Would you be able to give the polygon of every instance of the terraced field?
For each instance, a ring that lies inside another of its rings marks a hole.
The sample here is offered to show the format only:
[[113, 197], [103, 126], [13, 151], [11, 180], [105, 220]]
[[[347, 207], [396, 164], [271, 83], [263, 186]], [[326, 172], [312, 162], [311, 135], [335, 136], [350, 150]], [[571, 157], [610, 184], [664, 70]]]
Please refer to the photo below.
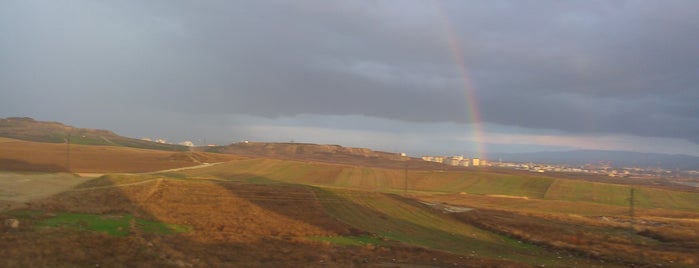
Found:
[[[388, 266], [423, 267], [520, 267], [535, 266], [556, 267], [693, 266], [699, 261], [693, 253], [699, 250], [699, 193], [640, 186], [636, 186], [636, 218], [628, 217], [628, 196], [631, 186], [530, 175], [522, 176], [477, 170], [471, 171], [407, 170], [380, 168], [312, 162], [226, 156], [228, 162], [192, 169], [172, 170], [143, 174], [111, 174], [92, 179], [63, 174], [54, 178], [74, 178], [73, 182], [59, 192], [25, 200], [27, 208], [0, 212], [0, 220], [19, 218], [23, 224], [16, 230], [4, 229], [7, 238], [0, 241], [0, 254], [0, 266], [96, 266], [92, 259], [102, 260], [104, 265], [190, 266], [194, 267], [233, 266], [255, 267], [288, 265], [295, 266], [384, 267]], [[163, 166], [219, 158], [207, 154], [179, 153], [152, 158]], [[30, 173], [6, 173], [20, 183]], [[112, 251], [94, 249], [104, 243], [114, 246]], [[32, 252], [37, 250], [49, 253], [37, 258]], [[146, 152], [138, 159], [147, 159], [154, 152]]]
[[554, 252], [501, 235], [461, 222], [446, 214], [413, 200], [390, 194], [358, 192], [356, 191], [317, 189], [318, 196], [328, 213], [355, 227], [387, 239], [413, 245], [456, 253], [471, 258], [483, 258], [525, 263], [530, 265], [556, 267], [588, 266], [596, 263], [580, 257], [570, 256], [559, 258]]
[[359, 190], [403, 194], [407, 182], [407, 192], [412, 195], [450, 194], [459, 193], [515, 199], [516, 203], [527, 203], [520, 201], [528, 199], [579, 203], [605, 205], [613, 207], [628, 207], [628, 200], [631, 187], [635, 189], [636, 207], [642, 209], [667, 209], [699, 212], [699, 192], [682, 191], [642, 186], [634, 186], [566, 179], [540, 176], [520, 176], [480, 171], [437, 171], [407, 170], [407, 180], [405, 170], [376, 168], [320, 163], [288, 161], [271, 159], [255, 158], [231, 161], [214, 167], [181, 172], [186, 176], [197, 177], [215, 177], [221, 179], [240, 181], [274, 181], [305, 184], [326, 187], [335, 187]]

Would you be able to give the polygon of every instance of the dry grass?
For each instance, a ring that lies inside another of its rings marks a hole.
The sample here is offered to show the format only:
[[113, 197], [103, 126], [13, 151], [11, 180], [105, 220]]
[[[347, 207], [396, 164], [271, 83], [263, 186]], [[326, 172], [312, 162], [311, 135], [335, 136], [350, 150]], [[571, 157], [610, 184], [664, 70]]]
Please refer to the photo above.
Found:
[[[202, 162], [219, 162], [241, 158], [227, 155], [197, 152], [174, 152], [107, 146], [92, 146], [71, 144], [69, 150], [67, 144], [42, 143], [4, 139], [4, 142], [0, 142], [0, 170], [27, 171], [41, 171], [45, 172], [68, 171], [68, 161], [70, 165], [70, 172], [100, 173], [119, 172], [146, 172], [198, 165]], [[70, 151], [68, 160], [68, 150]]]
[[[513, 174], [461, 171], [446, 172], [410, 170], [410, 194], [430, 194], [421, 198], [425, 201], [477, 208], [473, 211], [448, 215], [433, 211], [413, 200], [384, 193], [403, 192], [404, 170], [269, 159], [250, 159], [224, 155], [194, 152], [178, 153], [114, 147], [71, 145], [71, 171], [103, 173], [154, 171], [228, 160], [238, 160], [206, 168], [168, 172], [163, 174], [109, 175], [83, 183], [70, 190], [30, 204], [40, 214], [24, 218], [20, 230], [5, 230], [0, 245], [0, 266], [94, 266], [98, 264], [118, 267], [187, 266], [203, 267], [316, 266], [364, 267], [413, 266], [518, 267], [526, 264], [513, 262], [512, 256], [524, 256], [536, 251], [535, 259], [563, 257], [572, 260], [568, 264], [590, 257], [590, 262], [578, 262], [587, 266], [604, 262], [605, 267], [621, 264], [687, 266], [696, 265], [699, 237], [699, 212], [691, 205], [697, 194], [650, 188], [639, 189], [639, 200], [650, 200], [638, 207], [637, 219], [632, 228], [625, 214], [628, 210], [617, 202], [604, 201], [605, 184], [585, 182], [566, 182], [550, 187], [558, 179], [545, 177], [518, 177]], [[187, 234], [165, 235], [132, 233], [125, 237], [112, 237], [97, 233], [66, 230], [33, 228], [32, 223], [57, 212], [69, 212], [117, 215], [126, 214], [158, 222], [190, 226], [194, 229]], [[65, 164], [65, 144], [49, 144], [0, 139], [0, 168], [59, 169]], [[313, 241], [307, 238], [379, 234], [378, 238], [389, 238], [386, 244], [348, 247]], [[487, 258], [467, 254], [471, 248], [493, 250]], [[497, 257], [499, 251], [510, 252], [520, 250], [504, 261]], [[550, 248], [522, 244], [501, 235]], [[559, 193], [557, 189], [566, 189], [574, 198]], [[428, 247], [454, 252], [461, 255], [435, 251]], [[303, 184], [327, 187], [323, 191]], [[491, 244], [480, 244], [484, 238], [490, 239]], [[416, 248], [397, 241], [425, 247]], [[0, 214], [0, 220], [7, 218], [9, 214]], [[455, 194], [466, 190], [472, 194]]]
[[[152, 267], [172, 267], [179, 266], [202, 267], [390, 267], [398, 265], [405, 267], [521, 267], [526, 265], [505, 261], [468, 257], [398, 244], [355, 246], [342, 246], [313, 241], [309, 237], [364, 234], [327, 214], [313, 189], [305, 186], [282, 184], [253, 184], [200, 180], [153, 179], [153, 176], [133, 176], [124, 182], [124, 176], [100, 178], [73, 191], [65, 192], [32, 204], [31, 211], [39, 211], [23, 218], [20, 230], [6, 232], [0, 242], [0, 266], [65, 266]], [[93, 232], [79, 232], [66, 229], [46, 229], [31, 227], [32, 223], [62, 211], [111, 215], [130, 214], [140, 218], [194, 227], [191, 232], [184, 234], [162, 235], [133, 232], [124, 237], [115, 237]], [[105, 187], [105, 181], [111, 181], [114, 187]], [[10, 216], [0, 214], [0, 221]]]
[[88, 179], [79, 177], [68, 173], [24, 173], [0, 172], [0, 200], [19, 202], [24, 202], [53, 195], [67, 190], [79, 184], [86, 182]]
[[[467, 223], [520, 240], [561, 250], [580, 255], [643, 266], [665, 265], [678, 266], [693, 266], [699, 261], [695, 254], [699, 251], [699, 220], [699, 214], [660, 209], [637, 210], [634, 220], [624, 215], [624, 208], [594, 204], [560, 202], [540, 200], [516, 200], [505, 198], [459, 195], [424, 197], [431, 202], [445, 202], [449, 204], [474, 207], [473, 211], [453, 214], [455, 218]], [[576, 208], [589, 216], [573, 214]], [[537, 204], [542, 206], [540, 210], [532, 209]], [[518, 203], [525, 203], [519, 208]]]

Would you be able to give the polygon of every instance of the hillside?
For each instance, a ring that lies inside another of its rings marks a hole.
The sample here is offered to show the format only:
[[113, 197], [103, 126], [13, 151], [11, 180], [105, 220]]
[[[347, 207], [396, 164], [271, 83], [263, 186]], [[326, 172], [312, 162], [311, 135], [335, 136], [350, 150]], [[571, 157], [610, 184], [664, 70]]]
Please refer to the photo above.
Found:
[[54, 143], [65, 143], [69, 140], [71, 144], [116, 146], [147, 149], [174, 151], [187, 151], [188, 147], [179, 145], [165, 144], [125, 137], [116, 134], [108, 130], [104, 130], [81, 128], [65, 125], [61, 123], [55, 122], [37, 121], [31, 118], [23, 118], [12, 117], [4, 119], [0, 118], [0, 137], [4, 137], [22, 140], [39, 142]]
[[[662, 264], [674, 267], [690, 267], [696, 263], [698, 202], [699, 194], [637, 186], [637, 209], [633, 226], [629, 226], [626, 201], [629, 186], [551, 178], [534, 175], [525, 177], [479, 171], [429, 171], [413, 170], [408, 172], [408, 194], [403, 194], [404, 170], [260, 158], [242, 158], [213, 166], [161, 173], [132, 175], [109, 175], [87, 181], [66, 192], [27, 203], [28, 209], [0, 214], [0, 218], [18, 217], [27, 227], [11, 234], [0, 245], [7, 247], [11, 241], [19, 241], [12, 251], [0, 252], [0, 264], [23, 266], [89, 265], [92, 257], [108, 265], [145, 263], [149, 266], [236, 267], [282, 266], [305, 267], [525, 267], [531, 266], [560, 267], [648, 267]], [[64, 252], [59, 259], [52, 253], [33, 261], [26, 252], [37, 249], [46, 252]], [[112, 245], [112, 250], [102, 250], [102, 243]], [[69, 251], [56, 245], [70, 245]]]
[[[635, 217], [628, 217], [628, 199], [631, 186], [560, 178], [528, 173], [522, 174], [497, 173], [487, 169], [433, 170], [376, 167], [195, 152], [171, 152], [109, 146], [71, 145], [71, 171], [109, 172], [197, 165], [197, 168], [169, 170], [144, 174], [109, 174], [92, 179], [61, 173], [5, 172], [0, 194], [0, 221], [19, 219], [20, 228], [0, 227], [5, 236], [0, 245], [0, 266], [17, 267], [93, 266], [266, 267], [548, 267], [648, 267], [660, 264], [676, 267], [690, 267], [698, 261], [695, 253], [699, 246], [698, 208], [699, 193], [635, 185]], [[59, 166], [64, 160], [66, 145], [0, 138], [0, 159], [14, 159], [18, 162], [40, 165], [45, 158]], [[345, 150], [340, 147], [310, 146], [317, 151], [309, 155], [322, 155], [323, 150]], [[358, 150], [354, 153], [366, 158], [372, 159], [371, 151]], [[272, 146], [262, 152], [293, 148]], [[226, 162], [213, 165], [200, 165], [205, 162]], [[43, 252], [38, 258], [33, 252]]]
[[[37, 142], [0, 137], [0, 223], [0, 232], [5, 235], [0, 244], [0, 266], [7, 267], [131, 267], [523, 267], [647, 267], [665, 265], [673, 267], [695, 267], [699, 245], [699, 190], [674, 187], [622, 184], [618, 181], [569, 179], [561, 175], [481, 168], [450, 167], [392, 153], [330, 145], [287, 143], [242, 143], [221, 147], [203, 147], [185, 152], [130, 148], [112, 143], [108, 145]], [[18, 135], [45, 139], [58, 130], [81, 131], [58, 123], [37, 122], [31, 119], [3, 120]], [[84, 137], [98, 137], [110, 141], [110, 131], [84, 130]], [[18, 228], [6, 224], [14, 220], [22, 223]]]
[[[239, 267], [526, 267], [536, 264], [551, 267], [569, 267], [576, 263], [595, 264], [599, 261], [574, 256], [558, 259], [554, 252], [537, 246], [525, 245], [497, 234], [476, 228], [417, 202], [393, 195], [326, 189], [293, 184], [263, 183], [250, 184], [223, 180], [191, 179], [165, 179], [154, 176], [110, 175], [87, 182], [71, 190], [30, 204], [30, 210], [0, 215], [0, 220], [12, 216], [18, 217], [27, 225], [18, 232], [11, 232], [0, 243], [6, 249], [15, 240], [12, 250], [0, 251], [0, 266], [96, 266], [89, 261], [100, 262], [100, 266]], [[33, 260], [28, 253], [32, 250], [62, 254], [48, 254]], [[167, 226], [172, 230], [156, 230], [152, 226]], [[18, 252], [25, 252], [24, 258], [17, 258]]]
[[[322, 187], [341, 188], [365, 191], [374, 191], [403, 194], [406, 189], [409, 194], [456, 194], [460, 193], [481, 196], [492, 196], [516, 199], [520, 205], [531, 203], [534, 211], [539, 204], [536, 200], [541, 200], [566, 203], [561, 208], [566, 212], [572, 209], [581, 210], [585, 206], [569, 207], [576, 202], [616, 207], [623, 211], [628, 206], [629, 189], [636, 188], [636, 208], [681, 210], [699, 212], [699, 191], [688, 191], [649, 186], [617, 184], [577, 180], [533, 174], [519, 174], [497, 173], [487, 170], [463, 170], [459, 171], [425, 170], [410, 170], [406, 173], [401, 169], [379, 168], [322, 163], [305, 162], [258, 158], [251, 158], [232, 161], [211, 167], [182, 171], [179, 176], [188, 177], [214, 176], [222, 179], [256, 183], [261, 182], [280, 182], [306, 184]], [[593, 208], [589, 213], [596, 213]]]
[[221, 147], [203, 148], [205, 150], [216, 152], [245, 156], [263, 157], [289, 160], [323, 162], [372, 167], [395, 168], [400, 169], [455, 170], [463, 170], [463, 168], [450, 166], [438, 163], [428, 162], [415, 158], [403, 156], [399, 153], [395, 153], [376, 151], [365, 148], [357, 148], [345, 147], [338, 145], [330, 145], [299, 143], [274, 143], [252, 142], [243, 142]]
[[239, 158], [233, 155], [217, 154], [201, 152], [178, 152], [111, 146], [104, 146], [73, 144], [69, 146], [65, 144], [25, 141], [6, 138], [0, 138], [0, 171], [62, 172], [95, 173], [126, 172], [146, 172], [200, 165], [204, 163], [210, 163], [226, 161]]

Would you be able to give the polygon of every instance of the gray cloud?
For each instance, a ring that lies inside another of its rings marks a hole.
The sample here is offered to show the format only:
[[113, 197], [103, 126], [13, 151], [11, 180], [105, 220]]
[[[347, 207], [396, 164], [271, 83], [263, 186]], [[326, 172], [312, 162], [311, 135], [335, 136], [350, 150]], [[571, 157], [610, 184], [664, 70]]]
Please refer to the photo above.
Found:
[[495, 1], [473, 2], [451, 1], [210, 1], [203, 3], [183, 1], [55, 2], [4, 1], [0, 10], [0, 64], [1, 114], [57, 115], [98, 118], [118, 114], [143, 122], [158, 120], [147, 116], [149, 109], [167, 114], [196, 114], [198, 118], [235, 114], [280, 118], [306, 114], [329, 115], [358, 115], [410, 122], [434, 122], [469, 123], [471, 117], [456, 57], [449, 49], [449, 37], [458, 41], [483, 121], [495, 124], [587, 134], [617, 134], [679, 138], [699, 143], [699, 52], [699, 18], [693, 12], [699, 9], [699, 1], [656, 1]]

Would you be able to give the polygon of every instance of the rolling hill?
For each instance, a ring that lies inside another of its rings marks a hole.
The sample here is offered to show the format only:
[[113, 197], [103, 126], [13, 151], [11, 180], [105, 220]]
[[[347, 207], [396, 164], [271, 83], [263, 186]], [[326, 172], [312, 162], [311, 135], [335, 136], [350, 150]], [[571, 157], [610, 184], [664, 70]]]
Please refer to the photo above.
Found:
[[135, 172], [146, 172], [200, 165], [204, 163], [220, 162], [240, 158], [236, 156], [230, 155], [201, 152], [193, 152], [169, 151], [112, 146], [72, 144], [69, 146], [65, 144], [27, 141], [7, 138], [0, 138], [0, 171], [63, 172], [92, 173]]
[[376, 151], [365, 148], [354, 148], [337, 145], [312, 144], [304, 143], [276, 143], [254, 142], [242, 142], [218, 147], [204, 147], [199, 149], [214, 152], [245, 156], [271, 158], [289, 160], [321, 162], [374, 167], [392, 168], [401, 169], [424, 169], [455, 170], [463, 170], [463, 168], [446, 165], [439, 163], [427, 162], [417, 158], [403, 156], [399, 153]]
[[4, 137], [22, 140], [51, 143], [66, 143], [67, 140], [72, 144], [117, 146], [124, 147], [159, 150], [174, 151], [187, 151], [189, 148], [185, 146], [170, 144], [165, 144], [142, 140], [120, 136], [108, 130], [102, 130], [73, 127], [56, 122], [37, 121], [31, 118], [8, 117], [0, 120], [0, 137]]
[[[0, 137], [0, 219], [3, 238], [0, 243], [0, 267], [92, 267], [96, 266], [193, 267], [558, 267], [649, 267], [653, 266], [694, 267], [699, 261], [695, 254], [699, 246], [699, 192], [668, 187], [571, 179], [556, 175], [474, 168], [453, 168], [391, 153], [332, 145], [285, 143], [242, 143], [221, 147], [204, 147], [186, 152], [132, 148], [112, 141], [114, 134], [108, 131], [80, 130], [60, 124], [19, 118], [2, 121], [14, 136], [37, 141]], [[57, 142], [61, 129], [84, 134], [83, 144]], [[65, 172], [107, 173], [87, 178]], [[7, 227], [13, 219], [22, 223], [18, 228]], [[99, 139], [110, 144], [95, 144]]]
[[[84, 267], [93, 255], [108, 264], [129, 263], [146, 263], [153, 266], [206, 266], [403, 267], [574, 267], [603, 267], [650, 266], [660, 263], [671, 266], [689, 267], [697, 261], [694, 251], [699, 247], [696, 217], [699, 213], [695, 206], [699, 193], [668, 190], [642, 186], [636, 187], [638, 204], [635, 219], [627, 216], [628, 186], [537, 176], [521, 176], [477, 170], [469, 171], [409, 170], [408, 175], [408, 193], [404, 192], [404, 170], [338, 164], [251, 157], [235, 159], [221, 164], [193, 169], [146, 174], [113, 174], [86, 181], [72, 189], [47, 198], [27, 203], [28, 209], [0, 214], [0, 218], [17, 217], [30, 226], [8, 236], [11, 241], [38, 240], [37, 247], [44, 252], [59, 251], [55, 245], [73, 245], [66, 256], [59, 259], [44, 256], [42, 265], [73, 264]], [[0, 252], [5, 264], [20, 260], [19, 264], [31, 264], [30, 259], [12, 258], [13, 254]], [[114, 250], [102, 252], [98, 247], [102, 242], [117, 245]], [[157, 226], [171, 226], [168, 232]], [[22, 250], [29, 250], [30, 246], [22, 244]], [[84, 246], [76, 241], [91, 241]], [[10, 245], [2, 240], [0, 246]]]

